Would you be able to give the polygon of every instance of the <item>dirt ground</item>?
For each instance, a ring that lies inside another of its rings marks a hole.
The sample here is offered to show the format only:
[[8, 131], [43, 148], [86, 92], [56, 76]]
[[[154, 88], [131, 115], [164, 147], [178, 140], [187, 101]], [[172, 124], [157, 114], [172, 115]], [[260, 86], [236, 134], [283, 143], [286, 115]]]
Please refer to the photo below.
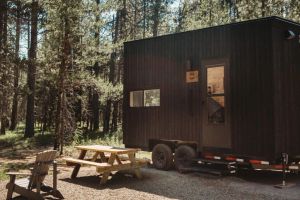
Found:
[[[133, 177], [120, 173], [113, 176], [106, 185], [102, 186], [98, 185], [100, 180], [94, 168], [86, 167], [81, 168], [77, 179], [70, 179], [71, 168], [60, 166], [61, 172], [59, 175], [58, 187], [66, 199], [75, 200], [95, 199], [96, 200], [104, 199], [113, 200], [120, 199], [124, 200], [131, 199], [216, 199], [252, 199], [300, 199], [300, 175], [289, 176], [287, 182], [297, 184], [293, 187], [282, 189], [277, 189], [272, 186], [280, 182], [280, 174], [272, 172], [245, 172], [241, 175], [234, 176], [218, 177], [206, 174], [181, 174], [175, 171], [161, 171], [150, 168], [146, 168], [142, 169], [143, 179], [139, 180]], [[0, 200], [5, 199], [6, 193], [5, 184], [8, 182], [3, 180], [0, 184]], [[53, 176], [47, 176], [46, 182], [50, 185]], [[25, 199], [23, 198], [14, 198], [17, 199]]]

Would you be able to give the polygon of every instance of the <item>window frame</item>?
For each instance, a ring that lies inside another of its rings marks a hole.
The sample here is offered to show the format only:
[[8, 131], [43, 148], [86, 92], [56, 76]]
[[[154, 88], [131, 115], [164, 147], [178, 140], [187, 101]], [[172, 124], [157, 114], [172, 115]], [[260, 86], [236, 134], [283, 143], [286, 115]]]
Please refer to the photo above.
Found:
[[[133, 90], [135, 91], [130, 91], [129, 94], [129, 107], [132, 108], [139, 108], [144, 107], [144, 91], [142, 90]], [[132, 95], [130, 95], [135, 93], [136, 92], [141, 92], [141, 96], [142, 100], [141, 99], [142, 105], [138, 106], [134, 106], [133, 102], [131, 102], [132, 98]]]
[[[228, 109], [226, 104], [227, 104], [226, 100], [227, 92], [225, 84], [226, 84], [225, 75], [226, 77], [226, 70], [225, 72], [226, 63], [218, 63], [220, 64], [206, 65], [206, 77], [205, 79], [206, 83], [205, 83], [207, 87], [206, 88], [206, 97], [207, 105], [206, 103], [207, 109], [207, 116], [206, 114], [207, 119], [207, 123], [211, 125], [225, 125], [225, 123], [227, 123], [226, 109]], [[223, 93], [215, 93], [209, 94], [208, 89], [208, 75], [209, 71], [208, 69], [214, 68], [216, 67], [223, 67], [224, 71], [223, 72]], [[208, 99], [214, 97], [223, 97], [224, 99], [224, 121], [222, 122], [216, 122], [218, 123], [212, 122], [209, 118], [209, 114], [208, 109], [209, 111], [209, 106]]]
[[[160, 107], [160, 89], [145, 89], [147, 90], [143, 90], [143, 95], [144, 93], [143, 98], [143, 107]], [[158, 91], [159, 93], [158, 92], [159, 96], [159, 100], [158, 105], [151, 105], [147, 106], [145, 102], [146, 98], [145, 97], [146, 91], [149, 92], [154, 91]]]
[[[157, 87], [158, 88], [142, 89], [138, 89], [129, 91], [129, 103], [128, 101], [129, 108], [153, 108], [160, 107], [161, 105], [161, 89]], [[159, 105], [155, 105], [145, 106], [145, 91], [150, 91], [152, 90], [158, 90], [159, 92]], [[131, 93], [133, 93], [134, 92], [142, 92], [142, 105], [140, 106], [130, 106], [132, 105], [131, 100]]]

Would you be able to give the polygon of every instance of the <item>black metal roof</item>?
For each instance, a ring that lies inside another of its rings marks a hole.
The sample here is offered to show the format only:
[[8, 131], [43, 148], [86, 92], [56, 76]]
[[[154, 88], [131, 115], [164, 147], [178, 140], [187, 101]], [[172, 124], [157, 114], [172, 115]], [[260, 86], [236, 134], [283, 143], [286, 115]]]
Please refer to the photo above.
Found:
[[124, 44], [128, 43], [141, 41], [153, 39], [162, 37], [169, 36], [186, 33], [196, 31], [210, 29], [222, 27], [227, 26], [231, 26], [244, 24], [256, 22], [270, 20], [268, 21], [275, 20], [280, 21], [286, 23], [292, 24], [295, 25], [300, 26], [300, 23], [290, 20], [281, 17], [275, 16], [268, 16], [270, 17], [266, 17], [254, 19], [243, 21], [236, 22], [219, 25], [215, 26], [207, 27], [199, 29], [192, 30], [180, 32], [167, 34], [154, 37], [150, 37], [141, 39], [128, 41], [124, 42]]

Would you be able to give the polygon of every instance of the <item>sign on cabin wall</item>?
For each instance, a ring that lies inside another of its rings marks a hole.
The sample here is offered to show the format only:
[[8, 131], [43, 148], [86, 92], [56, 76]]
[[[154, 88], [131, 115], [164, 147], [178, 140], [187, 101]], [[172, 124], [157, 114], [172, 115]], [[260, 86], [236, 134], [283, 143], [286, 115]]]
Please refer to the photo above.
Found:
[[190, 71], [186, 72], [186, 83], [191, 83], [198, 82], [199, 80], [199, 74], [198, 70], [194, 70], [196, 71]]

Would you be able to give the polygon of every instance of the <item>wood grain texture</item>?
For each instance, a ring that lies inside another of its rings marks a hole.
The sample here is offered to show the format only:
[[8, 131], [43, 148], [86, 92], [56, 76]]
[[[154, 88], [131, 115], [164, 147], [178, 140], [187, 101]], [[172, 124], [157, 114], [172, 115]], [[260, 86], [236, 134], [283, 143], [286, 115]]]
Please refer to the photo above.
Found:
[[110, 146], [96, 145], [85, 145], [83, 146], [75, 146], [76, 149], [91, 151], [106, 153], [124, 154], [131, 153], [135, 153], [141, 150], [137, 148], [128, 148], [114, 147]]

